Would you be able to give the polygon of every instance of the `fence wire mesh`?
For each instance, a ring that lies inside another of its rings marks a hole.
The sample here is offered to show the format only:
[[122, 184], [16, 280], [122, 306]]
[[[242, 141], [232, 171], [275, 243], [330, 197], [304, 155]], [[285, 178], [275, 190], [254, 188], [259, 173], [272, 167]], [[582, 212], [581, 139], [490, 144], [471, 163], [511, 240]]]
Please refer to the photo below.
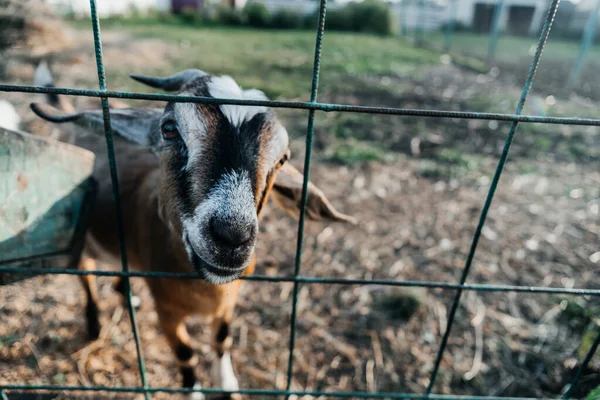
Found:
[[[327, 104], [317, 102], [320, 69], [327, 5], [327, 0], [320, 0], [310, 98], [309, 102], [261, 101], [108, 91], [104, 68], [100, 25], [95, 0], [90, 0], [90, 8], [99, 85], [100, 90], [44, 87], [0, 84], [0, 92], [44, 93], [101, 98], [105, 132], [114, 198], [117, 205], [117, 221], [122, 267], [121, 271], [26, 268], [6, 266], [15, 260], [4, 261], [0, 265], [0, 272], [114, 276], [124, 277], [127, 304], [135, 345], [141, 386], [133, 387], [78, 386], [11, 384], [0, 385], [0, 399], [6, 399], [10, 391], [32, 391], [140, 393], [150, 400], [152, 393], [179, 393], [202, 392], [208, 394], [221, 394], [236, 393], [252, 396], [304, 396], [342, 398], [368, 398], [478, 400], [522, 400], [526, 398], [487, 396], [450, 395], [433, 393], [441, 362], [446, 349], [463, 291], [481, 291], [562, 294], [581, 296], [600, 296], [600, 289], [557, 288], [466, 283], [478, 245], [479, 239], [510, 151], [511, 145], [520, 123], [531, 123], [600, 126], [600, 119], [521, 115], [532, 86], [560, 1], [553, 0], [549, 6], [518, 104], [514, 114], [508, 114], [359, 106], [342, 104]], [[293, 276], [246, 276], [243, 280], [269, 282], [293, 282], [293, 289], [286, 390], [243, 389], [233, 392], [216, 389], [196, 389], [149, 386], [139, 336], [129, 277], [162, 277], [200, 279], [194, 274], [129, 271], [125, 248], [125, 234], [119, 196], [119, 186], [108, 102], [108, 98], [161, 101], [188, 102], [206, 104], [258, 105], [271, 107], [309, 110], [300, 216]], [[398, 115], [431, 118], [447, 118], [510, 121], [511, 125], [488, 192], [480, 216], [460, 278], [458, 282], [408, 281], [377, 279], [348, 279], [309, 277], [301, 275], [303, 239], [315, 124], [316, 111]], [[294, 366], [298, 296], [300, 284], [357, 285], [380, 285], [450, 289], [455, 293], [427, 389], [424, 393], [393, 393], [300, 391], [291, 389]], [[580, 380], [582, 373], [590, 363], [600, 343], [600, 332], [581, 361], [571, 382], [561, 397], [567, 399]], [[452, 29], [451, 25], [447, 30], [446, 47], [450, 48]], [[423, 27], [419, 27], [418, 41], [422, 40]], [[501, 0], [497, 5], [500, 9], [505, 2]], [[40, 255], [31, 258], [42, 258], [50, 255]], [[457, 6], [452, 0], [452, 10]], [[496, 46], [491, 40], [490, 46]]]

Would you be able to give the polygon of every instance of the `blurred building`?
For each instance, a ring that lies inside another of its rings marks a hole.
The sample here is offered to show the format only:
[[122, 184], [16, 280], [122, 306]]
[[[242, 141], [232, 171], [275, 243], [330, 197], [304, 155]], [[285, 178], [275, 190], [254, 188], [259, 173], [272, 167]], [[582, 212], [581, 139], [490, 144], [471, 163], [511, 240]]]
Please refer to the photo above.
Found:
[[[548, 8], [549, 4], [548, 0], [505, 0], [499, 22], [500, 30], [509, 34], [520, 35], [529, 35], [537, 34]], [[498, 2], [497, 0], [459, 0], [457, 11], [457, 20], [462, 23], [471, 27], [473, 31], [481, 33], [489, 33], [492, 27], [495, 12]]]
[[[98, 15], [104, 17], [115, 15], [126, 14], [134, 12], [144, 12], [153, 11], [166, 12], [171, 11], [172, 5], [170, 0], [98, 0], [96, 4]], [[90, 10], [90, 4], [89, 0], [45, 0], [46, 4], [53, 8], [58, 14], [66, 14], [78, 16], [89, 16]]]

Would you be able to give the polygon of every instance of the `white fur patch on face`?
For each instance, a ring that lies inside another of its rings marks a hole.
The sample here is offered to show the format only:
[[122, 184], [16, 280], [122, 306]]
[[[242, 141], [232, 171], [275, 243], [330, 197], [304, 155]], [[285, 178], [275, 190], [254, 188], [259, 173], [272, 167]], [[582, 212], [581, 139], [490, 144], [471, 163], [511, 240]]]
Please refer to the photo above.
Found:
[[231, 357], [229, 352], [225, 352], [220, 359], [214, 359], [212, 368], [213, 376], [213, 385], [219, 385], [218, 387], [224, 390], [231, 391], [235, 391], [239, 390], [239, 384], [232, 367]]
[[[227, 268], [215, 262], [215, 257], [220, 250], [214, 244], [206, 229], [213, 218], [228, 222], [233, 226], [237, 225], [242, 229], [252, 225], [257, 229], [258, 225], [254, 196], [251, 181], [246, 170], [238, 173], [233, 171], [222, 175], [219, 181], [210, 191], [206, 199], [199, 204], [191, 218], [185, 218], [182, 222], [191, 244], [199, 256], [215, 267]], [[249, 256], [246, 263], [250, 262]]]
[[220, 180], [211, 190], [207, 200], [203, 202], [200, 208], [211, 203], [215, 205], [215, 210], [218, 217], [225, 220], [231, 220], [230, 222], [246, 226], [254, 220], [256, 214], [254, 197], [250, 178], [247, 171], [244, 170], [240, 172], [231, 172], [223, 174]]
[[[238, 84], [229, 76], [223, 76], [219, 77], [212, 77], [208, 83], [209, 92], [212, 97], [217, 98], [226, 98], [244, 100], [268, 100], [265, 94], [261, 91], [256, 89], [246, 90], [242, 90]], [[233, 126], [238, 126], [252, 119], [257, 114], [267, 112], [267, 107], [256, 106], [220, 105], [220, 109]]]
[[205, 122], [202, 118], [195, 103], [175, 103], [173, 108], [175, 120], [180, 131], [186, 140], [187, 147], [189, 152], [188, 159], [193, 160], [197, 159], [200, 155], [202, 151], [202, 138], [207, 134], [207, 128]]
[[272, 133], [272, 137], [268, 145], [269, 147], [268, 151], [265, 158], [265, 167], [270, 169], [279, 161], [288, 147], [289, 143], [289, 139], [287, 131], [278, 121]]

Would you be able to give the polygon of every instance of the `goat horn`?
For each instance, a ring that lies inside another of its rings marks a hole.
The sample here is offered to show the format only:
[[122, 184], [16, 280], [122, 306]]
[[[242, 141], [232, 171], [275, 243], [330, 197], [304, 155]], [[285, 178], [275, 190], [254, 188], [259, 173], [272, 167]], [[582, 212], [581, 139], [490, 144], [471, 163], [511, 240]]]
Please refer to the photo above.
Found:
[[67, 113], [52, 106], [44, 104], [35, 103], [31, 103], [30, 106], [31, 110], [38, 116], [41, 118], [54, 123], [60, 123], [71, 122], [75, 121], [81, 117], [81, 113]]
[[135, 80], [151, 87], [160, 89], [171, 92], [181, 90], [183, 86], [197, 78], [208, 75], [207, 73], [197, 69], [188, 69], [167, 77], [154, 77], [136, 74], [131, 74], [130, 77]]

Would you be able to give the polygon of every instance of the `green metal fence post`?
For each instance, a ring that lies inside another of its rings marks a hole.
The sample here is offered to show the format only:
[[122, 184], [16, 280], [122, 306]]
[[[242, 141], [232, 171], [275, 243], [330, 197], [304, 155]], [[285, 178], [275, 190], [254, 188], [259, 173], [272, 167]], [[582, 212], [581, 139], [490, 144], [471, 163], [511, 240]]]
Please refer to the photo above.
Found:
[[[304, 166], [303, 172], [304, 176], [300, 209], [300, 215], [298, 227], [296, 256], [295, 263], [294, 278], [298, 278], [301, 268], [305, 219], [306, 215], [306, 208], [308, 200], [308, 185], [310, 177], [310, 172], [312, 149], [315, 124], [315, 110], [310, 110], [308, 119]], [[327, 0], [320, 0], [319, 15], [315, 46], [310, 103], [316, 103], [318, 91], [321, 62], [322, 44], [325, 26]], [[293, 368], [297, 318], [297, 309], [298, 295], [300, 282], [295, 279], [293, 289], [293, 297], [291, 317], [289, 352], [286, 389], [288, 392], [291, 388], [293, 374]]]
[[450, 0], [449, 5], [449, 19], [446, 26], [445, 33], [444, 50], [449, 51], [451, 47], [452, 39], [452, 35], [454, 31], [456, 16], [456, 0]]
[[494, 61], [497, 44], [500, 33], [500, 25], [503, 12], [504, 8], [505, 0], [499, 0], [494, 10], [493, 19], [490, 35], [490, 39], [488, 44], [488, 48], [486, 57], [486, 61], [489, 65]]
[[597, 0], [596, 4], [592, 12], [588, 17], [584, 30], [580, 47], [580, 51], [577, 59], [568, 79], [566, 87], [569, 88], [573, 86], [579, 79], [586, 61], [587, 56], [591, 46], [593, 45], [597, 28], [598, 15], [600, 12], [600, 0]]
[[[125, 284], [125, 296], [127, 300], [129, 315], [136, 347], [138, 366], [141, 381], [143, 389], [147, 388], [146, 372], [140, 343], [135, 310], [132, 303], [130, 280], [128, 273], [129, 269], [127, 257], [125, 235], [120, 197], [119, 184], [110, 117], [109, 105], [107, 97], [102, 96], [101, 101], [107, 150], [108, 155], [113, 195], [115, 202], [117, 224], [118, 230], [122, 269], [125, 274], [122, 278]], [[94, 45], [100, 91], [105, 93], [106, 89], [106, 79], [103, 61], [103, 55], [99, 20], [96, 8], [96, 0], [90, 0], [90, 6], [94, 39]], [[144, 392], [145, 399], [149, 400], [150, 396], [149, 392]]]
[[600, 345], [600, 333], [599, 331], [594, 342], [586, 354], [575, 375], [575, 376], [562, 397], [562, 399], [568, 399], [574, 388], [575, 388], [579, 381], [583, 372], [588, 366], [597, 350]]
[[[460, 278], [460, 283], [464, 284], [470, 271], [481, 233], [494, 197], [495, 192], [505, 165], [507, 161], [511, 145], [519, 123], [515, 121], [511, 125], [510, 129], [484, 204], [477, 227], [475, 231], [465, 265]], [[547, 16], [538, 43], [516, 110], [517, 115], [521, 114], [534, 80], [537, 69], [539, 65], [544, 47], [547, 41], [560, 0], [553, 0], [548, 11]], [[447, 326], [444, 333], [432, 372], [430, 382], [427, 389], [427, 394], [432, 393], [439, 370], [442, 359], [461, 299], [462, 289], [457, 289], [449, 314], [447, 321]]]
[[415, 44], [418, 48], [424, 45], [425, 27], [425, 12], [426, 0], [419, 0], [419, 13], [417, 25], [417, 29], [415, 31]]
[[407, 36], [408, 34], [408, 29], [407, 22], [408, 20], [406, 16], [406, 0], [402, 0], [400, 4], [400, 8], [401, 32], [403, 36]]

